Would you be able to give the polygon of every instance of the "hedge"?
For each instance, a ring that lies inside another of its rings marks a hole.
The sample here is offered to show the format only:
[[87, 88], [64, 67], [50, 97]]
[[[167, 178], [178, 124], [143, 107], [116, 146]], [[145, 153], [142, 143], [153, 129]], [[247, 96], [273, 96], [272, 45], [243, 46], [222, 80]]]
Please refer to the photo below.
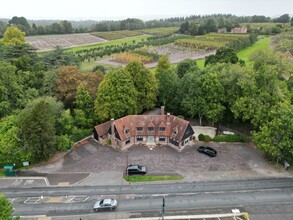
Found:
[[198, 137], [199, 141], [210, 142], [212, 139], [210, 136], [202, 134], [198, 134], [200, 135]]

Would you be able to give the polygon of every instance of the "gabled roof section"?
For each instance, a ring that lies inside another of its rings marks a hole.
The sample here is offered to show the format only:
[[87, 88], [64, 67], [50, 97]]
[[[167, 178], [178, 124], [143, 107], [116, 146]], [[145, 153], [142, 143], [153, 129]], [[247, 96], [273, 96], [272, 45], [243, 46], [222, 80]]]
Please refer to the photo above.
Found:
[[[189, 123], [188, 121], [172, 115], [129, 115], [122, 118], [115, 120], [114, 123], [116, 129], [122, 141], [130, 137], [139, 135], [140, 136], [146, 136], [150, 135], [150, 132], [148, 132], [148, 127], [153, 127], [155, 128], [154, 132], [151, 132], [151, 136], [162, 136], [173, 137], [178, 141], [182, 141], [182, 139]], [[104, 123], [95, 127], [98, 132], [99, 136], [109, 129], [111, 120], [108, 122]], [[142, 127], [144, 131], [137, 131], [136, 128], [138, 127]], [[129, 127], [129, 133], [125, 134], [124, 129]], [[159, 127], [165, 127], [165, 131], [159, 131]], [[176, 132], [176, 135], [172, 136], [172, 133], [175, 128]], [[167, 117], [170, 117], [170, 123], [167, 123]]]
[[111, 121], [107, 121], [107, 122], [101, 124], [94, 127], [99, 137], [101, 137], [107, 134], [108, 131], [111, 125]]

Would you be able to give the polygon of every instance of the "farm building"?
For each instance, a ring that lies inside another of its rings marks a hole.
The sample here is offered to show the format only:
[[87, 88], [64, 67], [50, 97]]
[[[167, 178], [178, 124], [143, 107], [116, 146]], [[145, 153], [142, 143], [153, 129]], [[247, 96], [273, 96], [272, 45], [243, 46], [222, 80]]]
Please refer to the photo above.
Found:
[[115, 147], [119, 147], [123, 150], [135, 144], [141, 144], [153, 147], [157, 145], [168, 145], [177, 149], [177, 150], [181, 150], [192, 141], [192, 137], [194, 132], [189, 122], [185, 120], [175, 116], [168, 114], [167, 115], [163, 114], [159, 115], [129, 115], [119, 119], [115, 120], [113, 119], [102, 124], [95, 126], [93, 131], [94, 137], [98, 142], [103, 143], [107, 140], [111, 140], [111, 145]]
[[236, 27], [232, 29], [231, 32], [231, 33], [240, 34], [247, 33], [247, 28], [245, 27]]

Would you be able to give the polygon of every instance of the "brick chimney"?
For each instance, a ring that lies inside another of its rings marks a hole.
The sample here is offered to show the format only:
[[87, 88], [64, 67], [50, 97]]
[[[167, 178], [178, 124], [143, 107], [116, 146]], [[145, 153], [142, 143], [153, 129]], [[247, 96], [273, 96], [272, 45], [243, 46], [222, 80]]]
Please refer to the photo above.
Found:
[[167, 119], [166, 123], [169, 124], [170, 124], [170, 113], [167, 113]]
[[163, 115], [165, 114], [165, 106], [161, 106], [161, 110], [160, 114]]
[[113, 141], [115, 136], [115, 128], [114, 130], [115, 121], [113, 117], [111, 120], [111, 141]]

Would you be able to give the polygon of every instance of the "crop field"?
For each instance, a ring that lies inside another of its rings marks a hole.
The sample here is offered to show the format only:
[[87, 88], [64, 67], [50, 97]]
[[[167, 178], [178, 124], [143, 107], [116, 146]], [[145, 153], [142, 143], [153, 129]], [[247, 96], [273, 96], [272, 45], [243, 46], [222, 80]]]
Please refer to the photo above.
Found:
[[249, 40], [249, 35], [247, 34], [216, 34], [212, 33], [214, 34], [209, 34], [202, 36], [198, 36], [193, 38], [185, 39], [180, 39], [175, 42], [175, 44], [181, 46], [191, 48], [198, 50], [212, 50], [220, 48], [220, 47], [224, 47], [234, 42], [239, 41], [243, 41]]
[[110, 41], [111, 40], [115, 40], [123, 38], [132, 37], [141, 35], [145, 34], [140, 30], [135, 30], [131, 31], [129, 30], [121, 30], [123, 31], [118, 31], [100, 32], [92, 32], [91, 35], [99, 37]]
[[133, 44], [133, 42], [138, 42], [146, 40], [149, 37], [147, 36], [134, 36], [136, 37], [132, 37], [115, 40], [104, 42], [97, 44], [81, 46], [76, 47], [68, 49], [67, 51], [70, 52], [76, 52], [86, 50], [90, 50], [95, 48], [111, 46], [117, 45], [128, 44]]
[[115, 40], [123, 38], [132, 37], [146, 34], [149, 35], [153, 35], [160, 36], [172, 34], [178, 31], [179, 28], [177, 27], [168, 27], [166, 28], [155, 28], [151, 29], [133, 30], [123, 30], [119, 31], [99, 32], [94, 32], [90, 33], [94, 36], [95, 36], [108, 40]]
[[142, 30], [144, 33], [145, 34], [160, 36], [162, 36], [176, 33], [177, 31], [178, 33], [179, 27], [167, 27], [165, 28], [160, 28], [146, 29]]
[[69, 48], [84, 45], [99, 44], [105, 42], [106, 42], [106, 40], [98, 37], [93, 36], [89, 34], [68, 34], [64, 35], [49, 35], [31, 36], [25, 37], [25, 41], [34, 47], [38, 49], [36, 50], [40, 52], [42, 51], [46, 51], [54, 49], [56, 46], [60, 46], [62, 48]]
[[126, 52], [127, 53], [123, 53], [115, 54], [112, 56], [116, 62], [123, 63], [127, 64], [128, 63], [132, 61], [138, 61], [144, 63], [149, 63], [153, 61], [151, 57], [146, 56], [134, 53]]

